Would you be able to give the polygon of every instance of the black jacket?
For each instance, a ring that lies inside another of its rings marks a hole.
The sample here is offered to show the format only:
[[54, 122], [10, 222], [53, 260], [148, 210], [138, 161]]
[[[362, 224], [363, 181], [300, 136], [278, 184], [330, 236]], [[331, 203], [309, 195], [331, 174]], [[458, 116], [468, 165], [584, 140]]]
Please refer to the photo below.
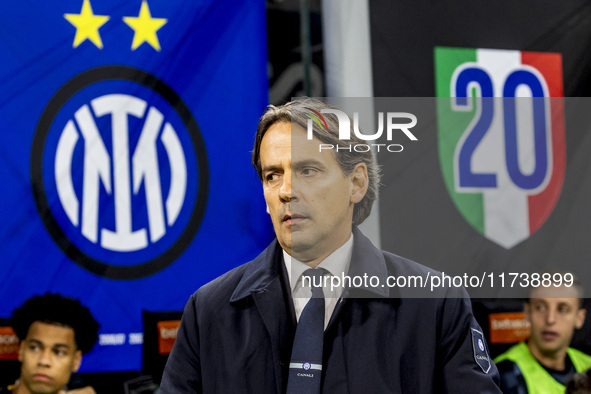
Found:
[[[480, 340], [482, 331], [473, 317], [469, 300], [464, 289], [437, 288], [432, 294], [428, 289], [379, 287], [345, 289], [343, 302], [338, 305], [325, 332], [322, 385], [324, 393], [499, 393], [497, 370], [485, 351], [479, 353], [475, 346], [487, 346]], [[161, 387], [161, 394], [193, 393], [284, 393], [286, 388], [291, 348], [296, 324], [280, 247], [276, 240], [254, 260], [227, 273], [207, 284], [194, 293], [186, 305], [176, 341], [165, 369]], [[349, 275], [376, 275], [384, 285], [387, 275], [419, 276], [423, 279], [440, 273], [396, 255], [378, 250], [359, 230], [354, 229], [354, 243]]]

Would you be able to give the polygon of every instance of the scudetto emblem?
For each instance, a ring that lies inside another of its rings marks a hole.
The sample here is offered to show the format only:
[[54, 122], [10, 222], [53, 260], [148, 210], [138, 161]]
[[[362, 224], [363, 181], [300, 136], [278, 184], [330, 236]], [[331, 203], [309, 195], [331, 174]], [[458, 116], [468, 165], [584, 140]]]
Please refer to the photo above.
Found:
[[438, 144], [440, 164], [447, 189], [459, 211], [472, 227], [488, 239], [507, 249], [511, 248], [529, 237], [541, 227], [553, 211], [562, 189], [566, 163], [562, 69], [561, 55], [554, 53], [539, 53], [503, 50], [455, 48], [435, 48], [438, 125]]

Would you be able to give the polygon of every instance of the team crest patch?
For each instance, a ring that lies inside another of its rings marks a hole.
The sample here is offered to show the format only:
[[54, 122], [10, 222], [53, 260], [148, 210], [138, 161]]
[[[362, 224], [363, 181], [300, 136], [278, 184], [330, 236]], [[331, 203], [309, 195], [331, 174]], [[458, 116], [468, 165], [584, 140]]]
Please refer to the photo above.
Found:
[[491, 367], [490, 357], [487, 350], [485, 341], [483, 333], [471, 327], [472, 342], [475, 362], [482, 368], [483, 372], [488, 373]]

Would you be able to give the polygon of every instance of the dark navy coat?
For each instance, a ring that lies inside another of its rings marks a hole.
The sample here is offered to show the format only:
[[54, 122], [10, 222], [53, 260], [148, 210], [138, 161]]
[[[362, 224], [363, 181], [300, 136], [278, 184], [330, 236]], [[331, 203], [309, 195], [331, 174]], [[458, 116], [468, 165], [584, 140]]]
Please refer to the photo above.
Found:
[[[411, 293], [411, 289], [387, 287], [346, 289], [325, 331], [322, 388], [323, 393], [471, 393], [499, 393], [497, 370], [485, 350], [479, 352], [478, 347], [486, 346], [481, 335], [482, 331], [473, 317], [469, 300], [464, 289], [439, 288], [433, 294], [427, 290]], [[254, 260], [223, 275], [196, 291], [186, 305], [176, 341], [166, 366], [161, 386], [161, 394], [192, 393], [284, 393], [286, 388], [291, 349], [296, 323], [281, 247], [276, 240]], [[354, 229], [354, 243], [349, 275], [377, 275], [385, 284], [387, 275], [419, 276], [424, 277], [440, 274], [414, 262], [378, 249], [358, 230]], [[427, 294], [432, 298], [408, 298]]]

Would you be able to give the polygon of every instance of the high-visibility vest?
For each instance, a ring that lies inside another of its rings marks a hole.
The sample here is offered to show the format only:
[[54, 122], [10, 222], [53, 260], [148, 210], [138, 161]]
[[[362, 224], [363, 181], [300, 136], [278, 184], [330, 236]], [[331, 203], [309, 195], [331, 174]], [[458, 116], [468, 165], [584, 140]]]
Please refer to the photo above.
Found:
[[[494, 359], [495, 363], [507, 360], [511, 361], [517, 364], [523, 375], [528, 389], [528, 393], [533, 394], [553, 394], [565, 392], [565, 386], [560, 383], [549, 374], [531, 354], [525, 342], [521, 342]], [[581, 372], [585, 371], [591, 367], [591, 356], [572, 348], [567, 348], [567, 353], [571, 360], [577, 372]]]

